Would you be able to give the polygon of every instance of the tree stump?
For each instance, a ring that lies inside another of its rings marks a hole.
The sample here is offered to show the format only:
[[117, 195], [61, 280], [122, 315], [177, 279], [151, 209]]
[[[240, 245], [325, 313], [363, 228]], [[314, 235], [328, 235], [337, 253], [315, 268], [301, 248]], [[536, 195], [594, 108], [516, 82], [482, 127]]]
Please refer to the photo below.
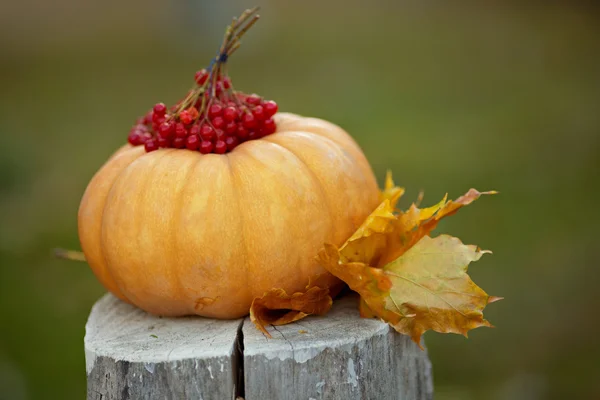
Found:
[[433, 394], [431, 367], [426, 351], [422, 351], [406, 336], [398, 334], [383, 322], [359, 318], [357, 296], [349, 295], [335, 301], [332, 310], [324, 317], [313, 316], [289, 325], [267, 328], [273, 337], [269, 340], [247, 319], [223, 321], [197, 317], [163, 318], [148, 314], [107, 294], [94, 305], [86, 326], [85, 351], [88, 389], [87, 400], [164, 399], [197, 399], [202, 400], [243, 398], [247, 400], [344, 399], [431, 399]]

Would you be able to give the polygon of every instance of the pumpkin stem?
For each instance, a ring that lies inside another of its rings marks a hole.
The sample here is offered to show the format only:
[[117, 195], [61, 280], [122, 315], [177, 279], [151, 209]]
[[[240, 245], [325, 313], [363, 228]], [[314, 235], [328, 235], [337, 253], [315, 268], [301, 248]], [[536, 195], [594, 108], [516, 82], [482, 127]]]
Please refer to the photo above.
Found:
[[85, 262], [87, 261], [83, 252], [72, 250], [58, 248], [54, 248], [54, 253], [55, 257], [68, 260], [75, 261]]

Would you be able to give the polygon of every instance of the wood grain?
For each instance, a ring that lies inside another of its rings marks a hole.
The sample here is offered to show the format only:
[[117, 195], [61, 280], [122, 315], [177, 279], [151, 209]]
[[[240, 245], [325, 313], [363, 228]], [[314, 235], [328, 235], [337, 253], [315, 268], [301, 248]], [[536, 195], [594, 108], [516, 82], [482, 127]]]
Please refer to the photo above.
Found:
[[426, 352], [419, 349], [408, 337], [396, 333], [384, 322], [359, 318], [356, 296], [346, 296], [335, 301], [332, 310], [324, 317], [309, 317], [294, 324], [268, 328], [274, 338], [268, 340], [248, 319], [225, 321], [197, 317], [181, 318], [162, 318], [148, 314], [107, 294], [94, 305], [86, 327], [85, 350], [88, 385], [87, 400], [128, 399], [232, 399], [239, 395], [248, 400], [387, 399], [431, 399], [433, 395], [431, 368]]
[[94, 305], [86, 327], [85, 348], [88, 387], [87, 398], [96, 400], [155, 399], [233, 399], [237, 374], [236, 343], [242, 320], [223, 321], [198, 317], [180, 318], [161, 318], [146, 313], [107, 294]]
[[398, 334], [386, 324], [376, 320], [363, 319], [359, 317], [357, 296], [347, 296], [334, 302], [332, 310], [324, 317], [309, 317], [294, 324], [268, 328], [273, 338], [269, 339], [246, 320], [243, 327], [244, 343], [244, 371], [246, 400], [273, 399], [431, 399], [433, 394], [431, 368], [426, 351], [422, 351], [406, 336]]

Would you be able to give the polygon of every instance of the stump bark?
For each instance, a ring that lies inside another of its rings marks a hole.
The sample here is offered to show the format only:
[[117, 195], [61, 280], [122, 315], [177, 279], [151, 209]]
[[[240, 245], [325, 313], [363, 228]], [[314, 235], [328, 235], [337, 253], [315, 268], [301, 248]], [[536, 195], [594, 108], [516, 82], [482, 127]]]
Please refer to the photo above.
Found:
[[86, 326], [85, 347], [88, 400], [163, 399], [234, 399], [239, 396], [247, 400], [346, 399], [403, 399], [412, 400], [431, 399], [433, 395], [431, 366], [426, 351], [421, 350], [406, 336], [398, 334], [383, 322], [359, 318], [357, 296], [349, 295], [335, 301], [332, 310], [324, 317], [313, 316], [289, 325], [268, 328], [273, 338], [268, 338], [255, 328], [248, 318], [225, 321], [197, 317], [163, 318], [148, 314], [107, 294], [94, 305]]

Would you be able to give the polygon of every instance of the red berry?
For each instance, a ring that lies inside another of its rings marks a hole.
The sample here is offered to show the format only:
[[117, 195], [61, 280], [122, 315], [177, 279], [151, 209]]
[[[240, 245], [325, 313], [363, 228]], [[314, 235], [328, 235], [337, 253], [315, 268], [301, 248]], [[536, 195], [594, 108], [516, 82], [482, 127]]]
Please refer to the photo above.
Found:
[[226, 143], [222, 140], [218, 140], [215, 145], [214, 149], [215, 153], [219, 154], [223, 154], [226, 152], [227, 148], [227, 147]]
[[220, 129], [224, 128], [225, 124], [225, 120], [220, 116], [218, 116], [213, 119], [212, 118], [212, 123], [215, 129]]
[[249, 129], [256, 127], [257, 123], [256, 119], [254, 115], [250, 113], [245, 113], [242, 117], [242, 122], [245, 127]]
[[181, 149], [185, 147], [186, 147], [186, 138], [182, 137], [175, 137], [172, 143], [174, 148]]
[[243, 140], [247, 138], [249, 133], [248, 129], [246, 128], [241, 124], [240, 123], [237, 127], [237, 131], [236, 134], [239, 139]]
[[278, 110], [278, 106], [276, 102], [272, 101], [268, 101], [264, 103], [263, 102], [262, 106], [267, 117], [272, 117]]
[[141, 143], [146, 143], [148, 141], [153, 139], [153, 135], [148, 132], [142, 134], [140, 139]]
[[231, 81], [229, 77], [224, 77], [222, 81], [223, 82], [223, 86], [226, 90], [227, 89], [231, 88]]
[[178, 137], [186, 137], [188, 134], [188, 132], [184, 124], [180, 122], [175, 125], [175, 136]]
[[166, 138], [167, 138], [173, 134], [175, 130], [175, 124], [171, 121], [167, 121], [169, 122], [164, 122], [159, 126], [158, 131], [160, 135]]
[[238, 124], [232, 121], [227, 123], [224, 130], [225, 130], [226, 134], [231, 135], [237, 132]]
[[159, 148], [157, 143], [156, 140], [152, 139], [147, 141], [146, 141], [144, 146], [146, 152], [151, 152], [156, 150]]
[[193, 122], [193, 119], [188, 110], [183, 110], [179, 115], [180, 121], [185, 124], [187, 125]]
[[192, 120], [196, 120], [199, 116], [199, 112], [198, 112], [197, 108], [196, 108], [192, 106], [187, 109], [187, 111], [192, 119]]
[[236, 147], [238, 146], [239, 142], [238, 138], [230, 136], [225, 139], [225, 142], [229, 151], [231, 151]]
[[165, 121], [166, 119], [166, 115], [160, 115], [153, 113], [152, 116], [152, 122], [157, 124], [159, 125]]
[[166, 114], [167, 108], [165, 104], [163, 103], [158, 103], [154, 105], [153, 110], [154, 114], [156, 114], [160, 116], [164, 116]]
[[256, 119], [256, 120], [261, 121], [265, 119], [266, 118], [263, 107], [261, 105], [257, 105], [252, 111], [252, 113]]
[[238, 111], [236, 107], [229, 106], [224, 109], [223, 114], [223, 118], [228, 121], [234, 121], [236, 120], [238, 115]]
[[153, 111], [149, 111], [144, 117], [144, 122], [145, 124], [149, 124], [153, 121], [153, 117], [154, 113]]
[[261, 98], [256, 94], [252, 94], [246, 98], [246, 102], [249, 104], [254, 105], [259, 105], [261, 102]]
[[134, 131], [130, 133], [128, 137], [128, 141], [131, 145], [136, 146], [142, 144], [142, 134], [137, 131]]
[[160, 148], [165, 148], [170, 146], [170, 140], [167, 138], [160, 136], [157, 139], [157, 143]]
[[205, 141], [211, 141], [214, 139], [216, 135], [214, 130], [211, 126], [207, 125], [202, 125], [200, 132], [200, 134], [201, 138]]
[[213, 150], [213, 143], [209, 141], [202, 141], [200, 145], [199, 151], [203, 154], [207, 154], [212, 152]]
[[202, 70], [196, 72], [195, 75], [195, 80], [198, 85], [203, 85], [207, 80], [209, 76], [209, 75], [206, 69], [202, 69]]
[[189, 134], [192, 135], [200, 135], [201, 131], [201, 128], [199, 124], [194, 124], [189, 130]]
[[187, 149], [192, 150], [196, 150], [198, 147], [200, 141], [198, 136], [194, 135], [191, 135], [187, 137], [186, 144]]
[[263, 135], [268, 135], [274, 133], [276, 130], [276, 126], [275, 121], [271, 118], [269, 118], [264, 121], [263, 120], [262, 131]]
[[215, 117], [219, 116], [223, 113], [223, 109], [222, 105], [218, 104], [214, 104], [209, 107], [208, 114], [209, 118], [213, 119]]
[[224, 140], [225, 134], [225, 132], [221, 129], [216, 129], [215, 132], [217, 140]]
[[218, 95], [222, 93], [224, 89], [223, 83], [219, 81], [218, 81], [215, 86], [215, 93]]
[[250, 130], [248, 133], [247, 139], [250, 140], [258, 139], [260, 137], [257, 131], [253, 130]]
[[144, 132], [148, 130], [147, 126], [143, 124], [136, 124], [132, 129], [132, 131], [135, 130], [143, 131]]

